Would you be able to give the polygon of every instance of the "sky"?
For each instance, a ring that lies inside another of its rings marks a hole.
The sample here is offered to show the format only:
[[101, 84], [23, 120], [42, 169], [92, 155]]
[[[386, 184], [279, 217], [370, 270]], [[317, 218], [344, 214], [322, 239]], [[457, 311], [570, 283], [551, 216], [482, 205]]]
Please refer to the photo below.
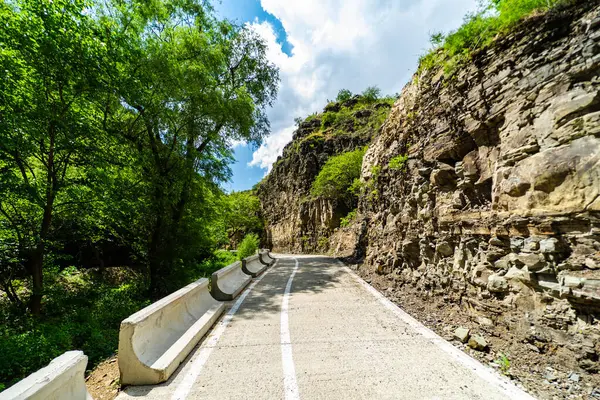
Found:
[[447, 32], [458, 27], [467, 13], [476, 10], [477, 0], [222, 0], [214, 5], [219, 16], [247, 25], [258, 32], [268, 44], [268, 57], [280, 70], [281, 79], [278, 98], [268, 113], [272, 131], [258, 149], [239, 143], [235, 148], [236, 163], [232, 167], [233, 177], [231, 182], [224, 185], [226, 191], [250, 189], [267, 174], [286, 144], [292, 139], [296, 117], [305, 117], [314, 112], [320, 112], [329, 99], [334, 99], [340, 89], [348, 89], [357, 94], [369, 86], [377, 85], [385, 95], [399, 93], [415, 71], [419, 56], [428, 51], [430, 34], [437, 32]]

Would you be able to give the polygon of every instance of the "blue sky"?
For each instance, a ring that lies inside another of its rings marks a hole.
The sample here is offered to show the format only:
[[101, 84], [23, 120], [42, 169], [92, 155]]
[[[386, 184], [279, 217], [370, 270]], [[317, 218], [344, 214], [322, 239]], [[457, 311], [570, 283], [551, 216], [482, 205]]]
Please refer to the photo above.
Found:
[[[262, 7], [259, 0], [223, 0], [220, 4], [216, 2], [215, 7], [218, 14], [223, 17], [237, 22], [241, 24], [248, 22], [252, 22], [256, 20], [260, 23], [265, 21], [272, 25], [277, 35], [278, 43], [281, 47], [283, 52], [290, 55], [292, 47], [287, 41], [285, 31], [280, 21], [272, 15], [266, 12]], [[265, 176], [267, 170], [256, 165], [252, 166], [248, 165], [252, 160], [255, 149], [247, 145], [242, 145], [235, 148], [235, 155], [236, 162], [231, 167], [233, 174], [232, 181], [223, 185], [226, 191], [238, 191], [250, 189]]]
[[272, 131], [257, 150], [243, 145], [235, 148], [236, 163], [232, 165], [233, 181], [223, 186], [228, 191], [249, 189], [264, 177], [293, 135], [295, 118], [321, 111], [327, 100], [335, 98], [340, 89], [348, 89], [357, 94], [367, 87], [376, 85], [386, 94], [399, 93], [417, 68], [418, 57], [428, 51], [430, 35], [435, 32], [447, 32], [460, 26], [465, 14], [477, 9], [477, 0], [222, 0], [214, 6], [221, 17], [249, 24], [265, 41], [268, 47], [267, 56], [280, 70], [280, 85], [278, 97], [273, 107], [267, 111]]

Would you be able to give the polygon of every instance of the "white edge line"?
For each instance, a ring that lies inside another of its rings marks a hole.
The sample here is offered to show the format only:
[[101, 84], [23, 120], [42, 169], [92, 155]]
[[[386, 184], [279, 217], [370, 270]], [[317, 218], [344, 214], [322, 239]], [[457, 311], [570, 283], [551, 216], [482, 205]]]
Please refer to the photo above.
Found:
[[502, 377], [494, 370], [484, 365], [477, 360], [462, 351], [411, 316], [373, 287], [366, 282], [340, 260], [336, 260], [356, 281], [380, 301], [384, 307], [395, 313], [398, 317], [406, 323], [417, 332], [429, 340], [441, 349], [450, 355], [457, 361], [472, 371], [481, 378], [489, 383], [499, 387], [509, 398], [513, 399], [534, 400], [535, 398], [518, 387], [507, 379]]
[[280, 335], [282, 355], [282, 363], [284, 378], [284, 394], [286, 400], [297, 400], [300, 398], [297, 382], [292, 350], [291, 337], [289, 327], [289, 316], [288, 312], [289, 308], [289, 299], [293, 280], [299, 266], [298, 260], [294, 257], [295, 266], [287, 282], [283, 297], [281, 311], [281, 331]]
[[231, 308], [201, 345], [199, 354], [189, 367], [189, 371], [184, 377], [171, 398], [171, 400], [182, 400], [186, 399], [199, 376], [203, 368], [217, 344], [220, 338], [236, 313], [247, 296], [253, 289], [278, 263], [279, 259], [273, 265], [273, 266], [264, 272], [260, 277], [256, 278], [237, 300]]

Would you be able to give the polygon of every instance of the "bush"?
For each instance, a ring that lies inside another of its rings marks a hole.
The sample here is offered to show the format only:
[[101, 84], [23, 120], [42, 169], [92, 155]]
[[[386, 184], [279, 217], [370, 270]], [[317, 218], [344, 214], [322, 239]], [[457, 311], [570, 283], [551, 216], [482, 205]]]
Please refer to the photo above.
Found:
[[324, 130], [335, 123], [337, 118], [337, 117], [336, 113], [331, 112], [327, 112], [323, 114], [321, 121], [321, 129]]
[[199, 273], [199, 277], [210, 277], [214, 272], [231, 264], [237, 261], [238, 259], [237, 255], [233, 252], [225, 250], [217, 250], [212, 257], [205, 259], [198, 267]]
[[355, 210], [353, 210], [349, 212], [346, 217], [343, 217], [340, 222], [340, 226], [342, 227], [346, 227], [349, 226], [356, 217], [357, 215], [357, 211]]
[[336, 100], [338, 102], [343, 102], [348, 100], [352, 98], [353, 95], [352, 92], [346, 89], [341, 89], [338, 93]]
[[365, 101], [370, 102], [374, 102], [378, 100], [381, 96], [381, 90], [376, 86], [370, 86], [372, 87], [368, 87], [363, 91], [362, 96]]
[[140, 284], [127, 284], [110, 286], [101, 281], [91, 279], [92, 274], [82, 273], [73, 273], [69, 268], [60, 273], [47, 273], [48, 283], [48, 300], [45, 305], [47, 312], [45, 318], [37, 319], [27, 315], [21, 315], [4, 307], [0, 308], [0, 347], [2, 351], [0, 358], [0, 382], [7, 387], [48, 364], [54, 358], [69, 350], [78, 349], [83, 350], [90, 360], [88, 368], [92, 368], [101, 360], [112, 355], [117, 351], [120, 322], [124, 319], [147, 305], [149, 301], [145, 299], [145, 288]]
[[390, 169], [397, 170], [402, 170], [404, 169], [406, 165], [406, 161], [408, 160], [408, 155], [400, 155], [391, 159], [388, 165]]
[[350, 203], [357, 195], [349, 190], [360, 176], [363, 158], [366, 151], [366, 147], [338, 155], [330, 158], [325, 164], [317, 176], [312, 185], [311, 192], [311, 196], [345, 201]]
[[317, 247], [320, 249], [327, 250], [327, 249], [329, 245], [329, 238], [324, 236], [322, 237], [320, 237], [317, 242]]
[[260, 240], [257, 234], [247, 234], [242, 241], [238, 247], [237, 252], [238, 257], [240, 260], [250, 256], [254, 255], [258, 249], [260, 244]]

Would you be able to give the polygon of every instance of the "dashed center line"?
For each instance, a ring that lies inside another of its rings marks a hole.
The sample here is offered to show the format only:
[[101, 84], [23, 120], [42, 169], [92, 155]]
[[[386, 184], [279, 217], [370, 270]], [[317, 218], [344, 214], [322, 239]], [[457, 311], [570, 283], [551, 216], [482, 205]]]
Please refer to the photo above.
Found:
[[288, 280], [283, 297], [281, 311], [281, 338], [282, 360], [284, 380], [284, 392], [286, 400], [299, 400], [299, 393], [296, 376], [295, 367], [293, 359], [292, 348], [289, 326], [289, 316], [288, 312], [289, 306], [289, 300], [293, 279], [298, 269], [299, 265], [298, 260], [294, 257], [295, 266]]

